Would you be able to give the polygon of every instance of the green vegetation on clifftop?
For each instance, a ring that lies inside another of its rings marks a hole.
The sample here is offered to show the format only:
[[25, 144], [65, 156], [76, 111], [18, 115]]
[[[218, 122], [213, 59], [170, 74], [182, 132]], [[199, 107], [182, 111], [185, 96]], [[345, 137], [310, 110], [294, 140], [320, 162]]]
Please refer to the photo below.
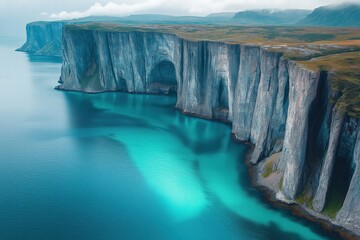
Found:
[[322, 70], [326, 71], [330, 74], [331, 86], [334, 92], [334, 96], [330, 99], [336, 102], [336, 107], [341, 110], [348, 113], [352, 117], [360, 118], [360, 51], [352, 52], [332, 55], [323, 57], [315, 58], [309, 61], [302, 61], [301, 64], [305, 65], [305, 66], [314, 70]]

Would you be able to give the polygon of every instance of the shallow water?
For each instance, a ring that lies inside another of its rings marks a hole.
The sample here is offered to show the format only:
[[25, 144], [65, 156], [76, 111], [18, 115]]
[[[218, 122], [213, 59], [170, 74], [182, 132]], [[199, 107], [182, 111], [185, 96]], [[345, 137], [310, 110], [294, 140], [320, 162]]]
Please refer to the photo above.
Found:
[[133, 95], [122, 93], [106, 93], [93, 95], [56, 91], [52, 89], [57, 85], [61, 64], [58, 58], [32, 56], [12, 50], [21, 44], [21, 39], [0, 37], [0, 133], [0, 239], [76, 239], [177, 240], [194, 239], [198, 240], [267, 239], [338, 239], [326, 233], [318, 226], [291, 216], [287, 211], [274, 209], [261, 199], [256, 190], [250, 187], [248, 174], [244, 162], [245, 146], [233, 142], [230, 137], [230, 126], [184, 115], [173, 109], [177, 98], [161, 96]]

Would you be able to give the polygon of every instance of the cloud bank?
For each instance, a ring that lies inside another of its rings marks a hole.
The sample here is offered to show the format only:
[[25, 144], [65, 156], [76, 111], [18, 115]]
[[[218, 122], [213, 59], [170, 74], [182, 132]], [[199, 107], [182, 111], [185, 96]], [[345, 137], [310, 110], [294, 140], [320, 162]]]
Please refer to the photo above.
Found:
[[[178, 15], [205, 15], [214, 12], [225, 11], [226, 9], [231, 10], [231, 6], [235, 2], [232, 0], [224, 0], [220, 1], [216, 0], [199, 0], [195, 1], [191, 0], [145, 0], [145, 1], [126, 3], [121, 3], [109, 2], [105, 4], [97, 3], [93, 4], [91, 7], [84, 11], [70, 11], [72, 12], [63, 11], [58, 13], [54, 13], [49, 16], [53, 18], [66, 19], [78, 18], [90, 16], [125, 16], [137, 13], [152, 13]], [[239, 6], [240, 4], [235, 4]]]
[[74, 18], [78, 18], [90, 16], [100, 16], [104, 15], [111, 16], [122, 16], [138, 12], [149, 10], [156, 7], [160, 5], [163, 0], [150, 0], [146, 1], [132, 4], [124, 3], [119, 3], [109, 2], [103, 6], [101, 3], [96, 3], [86, 10], [84, 11], [75, 11], [69, 12], [63, 11], [59, 13], [53, 13], [50, 17], [54, 18], [69, 19]]
[[254, 0], [252, 1], [238, 0], [160, 0], [123, 0], [120, 2], [110, 2], [102, 4], [98, 2], [94, 4], [84, 11], [63, 11], [51, 14], [50, 17], [58, 19], [69, 19], [80, 18], [90, 16], [125, 16], [133, 14], [150, 13], [177, 15], [188, 15], [201, 16], [216, 12], [229, 11], [238, 11], [246, 9], [265, 8], [295, 8], [312, 9], [318, 6], [341, 2], [338, 0], [305, 0], [299, 1], [277, 0]]

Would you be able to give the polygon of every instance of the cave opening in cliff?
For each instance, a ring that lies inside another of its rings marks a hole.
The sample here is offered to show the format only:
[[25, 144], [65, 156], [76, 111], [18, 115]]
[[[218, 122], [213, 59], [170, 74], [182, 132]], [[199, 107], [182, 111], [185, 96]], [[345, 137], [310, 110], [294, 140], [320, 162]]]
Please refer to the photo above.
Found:
[[219, 81], [219, 83], [216, 98], [214, 98], [215, 100], [214, 107], [214, 111], [213, 113], [215, 118], [217, 118], [225, 120], [227, 119], [229, 110], [229, 99], [228, 88], [226, 82], [227, 81], [223, 78], [222, 77]]
[[218, 107], [221, 109], [229, 110], [229, 104], [228, 97], [229, 99], [227, 87], [224, 79], [221, 79], [219, 86], [218, 97]]
[[147, 88], [150, 93], [154, 93], [170, 95], [175, 95], [177, 91], [177, 84], [175, 67], [173, 63], [169, 61], [165, 60], [159, 63], [152, 69], [148, 83], [148, 87]]
[[[352, 162], [353, 151], [349, 149], [349, 148], [343, 140], [338, 147], [338, 152], [337, 152], [332, 174], [329, 185], [329, 190], [326, 195], [326, 203], [324, 208], [323, 213], [332, 217], [335, 217], [338, 212], [342, 207], [349, 189], [351, 180], [353, 175]], [[341, 137], [344, 138], [344, 136]]]

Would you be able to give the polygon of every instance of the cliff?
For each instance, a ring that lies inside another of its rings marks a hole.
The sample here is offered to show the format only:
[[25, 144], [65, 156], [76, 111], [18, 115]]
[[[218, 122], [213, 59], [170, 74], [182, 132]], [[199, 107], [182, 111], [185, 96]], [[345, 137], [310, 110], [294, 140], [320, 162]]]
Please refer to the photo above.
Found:
[[62, 32], [63, 26], [66, 24], [63, 22], [34, 22], [27, 24], [26, 29], [26, 41], [23, 46], [22, 46], [16, 50], [19, 51], [27, 52], [38, 55], [51, 56], [61, 56], [62, 50], [61, 46]]
[[[360, 142], [359, 138], [360, 122], [358, 118], [349, 115], [337, 107], [337, 100], [342, 92], [334, 91], [331, 85], [333, 76], [331, 72], [312, 70], [300, 63], [286, 59], [281, 53], [266, 46], [239, 44], [231, 44], [220, 42], [187, 40], [174, 34], [154, 32], [128, 31], [108, 31], [65, 28], [62, 40], [63, 52], [63, 64], [58, 89], [93, 93], [107, 91], [122, 91], [136, 93], [177, 94], [177, 108], [186, 113], [212, 119], [217, 119], [232, 123], [232, 132], [237, 139], [255, 144], [251, 159], [253, 165], [261, 161], [271, 165], [268, 174], [276, 173], [283, 175], [278, 184], [277, 195], [280, 199], [301, 204], [310, 211], [316, 211], [332, 221], [360, 235], [360, 207], [359, 180]], [[281, 155], [276, 161], [267, 162], [268, 156]]]

